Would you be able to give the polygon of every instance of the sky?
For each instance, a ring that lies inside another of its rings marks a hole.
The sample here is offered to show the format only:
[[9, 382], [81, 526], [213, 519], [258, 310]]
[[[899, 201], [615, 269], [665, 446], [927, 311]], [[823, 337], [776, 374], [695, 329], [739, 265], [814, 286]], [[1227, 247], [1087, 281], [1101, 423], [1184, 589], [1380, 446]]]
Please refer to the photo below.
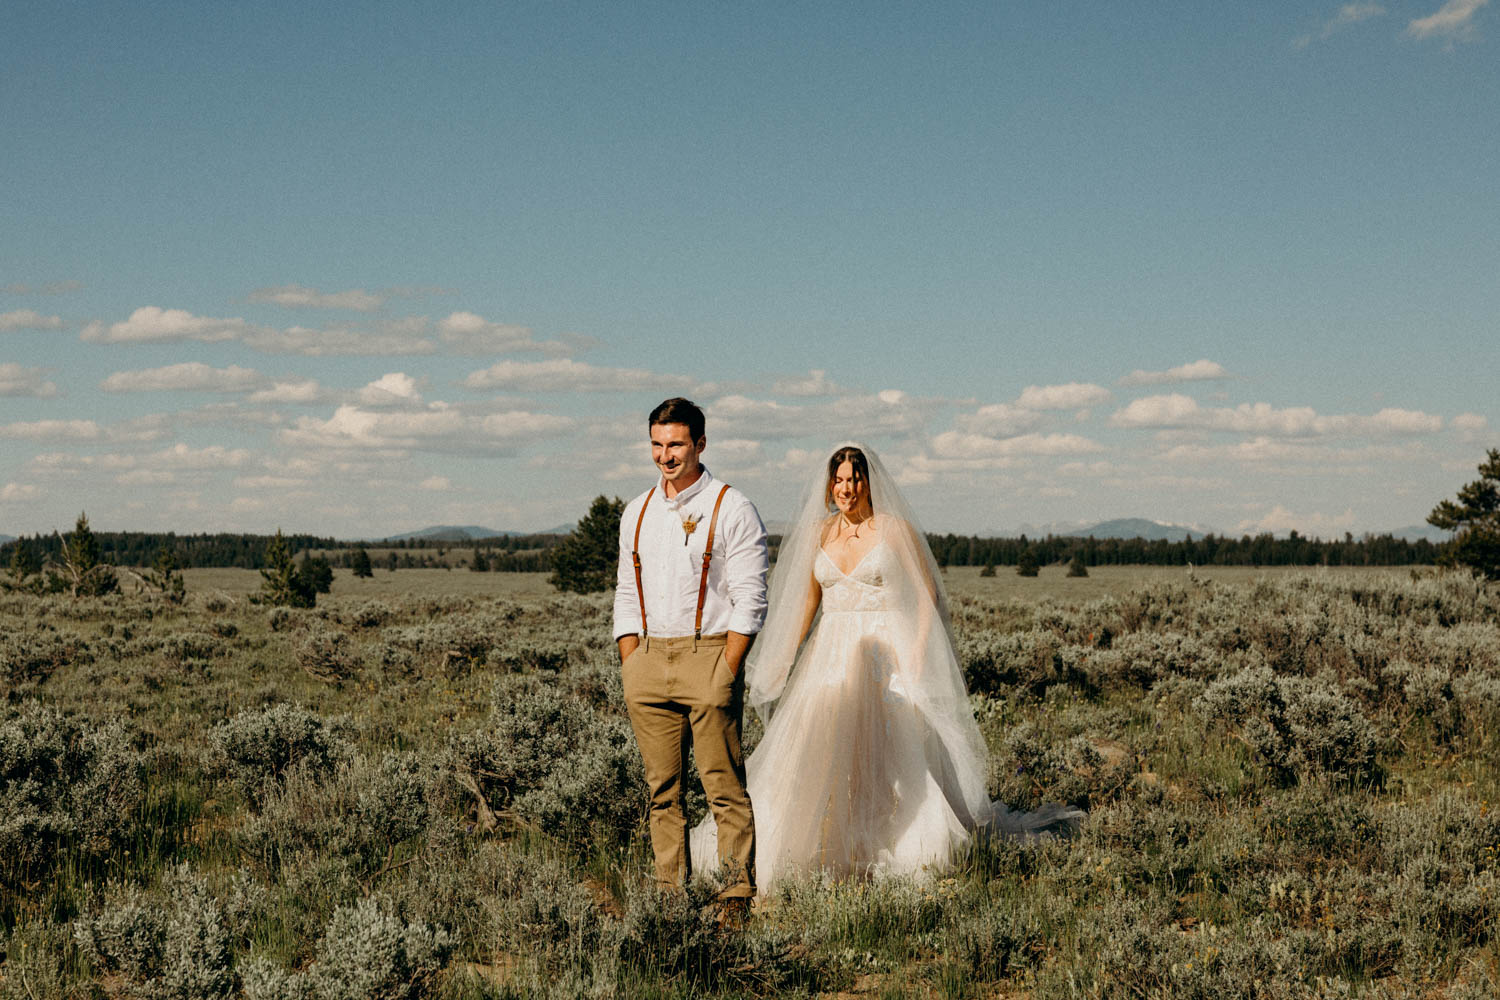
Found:
[[1223, 531], [1343, 536], [1419, 524], [1500, 441], [1500, 5], [1477, 0], [1370, 3], [448, 3], [196, 3], [11, 4], [0, 46], [0, 534], [66, 531], [81, 510], [99, 530], [298, 532], [370, 539], [441, 523], [540, 531], [578, 519], [596, 494], [634, 496], [653, 483], [645, 415], [665, 396], [689, 395], [708, 412], [706, 465], [750, 495], [769, 522], [787, 517], [812, 468], [842, 440], [868, 443], [896, 474], [927, 530], [1004, 534], [1135, 516]]

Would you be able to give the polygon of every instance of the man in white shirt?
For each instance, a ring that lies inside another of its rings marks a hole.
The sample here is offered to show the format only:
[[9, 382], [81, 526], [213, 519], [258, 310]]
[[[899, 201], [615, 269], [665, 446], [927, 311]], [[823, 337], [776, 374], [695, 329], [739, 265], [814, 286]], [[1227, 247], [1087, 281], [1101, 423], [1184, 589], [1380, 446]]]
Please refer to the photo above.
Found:
[[702, 410], [686, 399], [674, 398], [657, 405], [648, 420], [653, 461], [661, 475], [656, 485], [627, 504], [622, 517], [613, 631], [620, 651], [627, 707], [642, 755], [650, 794], [650, 827], [658, 884], [679, 887], [692, 872], [683, 802], [683, 782], [690, 745], [717, 826], [719, 860], [734, 872], [721, 896], [741, 914], [754, 892], [754, 819], [746, 787], [741, 735], [744, 659], [763, 624], [766, 610], [767, 532], [753, 504], [738, 491], [716, 480], [699, 459], [706, 445]]

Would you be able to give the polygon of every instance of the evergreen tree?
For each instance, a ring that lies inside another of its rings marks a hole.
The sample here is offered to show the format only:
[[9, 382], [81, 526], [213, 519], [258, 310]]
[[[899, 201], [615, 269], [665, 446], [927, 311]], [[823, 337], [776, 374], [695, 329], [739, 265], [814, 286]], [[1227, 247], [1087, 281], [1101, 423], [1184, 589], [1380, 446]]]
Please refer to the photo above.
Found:
[[996, 566], [991, 562], [985, 565], [980, 572], [980, 576], [986, 578], [991, 578], [996, 576]]
[[278, 527], [276, 534], [268, 544], [265, 552], [264, 565], [260, 571], [263, 579], [257, 601], [268, 605], [307, 608], [315, 606], [316, 592], [299, 571], [282, 532]]
[[356, 578], [373, 578], [373, 570], [370, 558], [365, 548], [361, 547], [355, 550], [351, 559], [351, 566], [353, 574]]
[[1453, 539], [1444, 545], [1439, 560], [1442, 564], [1467, 566], [1476, 575], [1491, 580], [1500, 580], [1500, 449], [1488, 449], [1486, 460], [1477, 467], [1481, 478], [1460, 488], [1454, 501], [1442, 500], [1426, 519], [1430, 524], [1456, 533]]
[[1073, 556], [1069, 564], [1068, 570], [1066, 576], [1075, 578], [1082, 577], [1087, 577], [1089, 574], [1081, 551], [1076, 551]]
[[32, 546], [23, 538], [18, 538], [15, 542], [9, 567], [9, 572], [15, 582], [20, 583], [27, 577], [41, 572], [41, 562]]
[[145, 578], [150, 585], [156, 587], [168, 601], [175, 604], [183, 601], [185, 594], [184, 578], [179, 570], [176, 555], [172, 549], [164, 546], [159, 550], [152, 570], [147, 572]]
[[313, 557], [305, 552], [297, 571], [306, 585], [316, 593], [330, 593], [334, 578], [333, 568], [324, 557]]
[[601, 494], [593, 501], [588, 514], [579, 521], [574, 530], [552, 552], [553, 573], [549, 582], [559, 590], [583, 593], [602, 591], [612, 587], [615, 579], [619, 546], [620, 521], [625, 507], [624, 501], [617, 497], [611, 500]]
[[488, 572], [491, 568], [488, 558], [484, 552], [480, 547], [476, 546], [473, 551], [473, 557], [470, 565], [470, 569], [475, 572]]
[[65, 583], [74, 596], [98, 596], [115, 591], [118, 587], [118, 578], [112, 566], [100, 562], [98, 541], [90, 527], [85, 513], [80, 513], [73, 532], [64, 538], [61, 552], [64, 570], [67, 575]]
[[389, 571], [393, 572], [397, 570], [399, 562], [397, 554], [393, 551], [389, 552], [386, 560], [386, 564]]
[[1039, 575], [1040, 564], [1036, 553], [1033, 547], [1029, 546], [1021, 551], [1017, 564], [1017, 574], [1026, 577], [1035, 577]]

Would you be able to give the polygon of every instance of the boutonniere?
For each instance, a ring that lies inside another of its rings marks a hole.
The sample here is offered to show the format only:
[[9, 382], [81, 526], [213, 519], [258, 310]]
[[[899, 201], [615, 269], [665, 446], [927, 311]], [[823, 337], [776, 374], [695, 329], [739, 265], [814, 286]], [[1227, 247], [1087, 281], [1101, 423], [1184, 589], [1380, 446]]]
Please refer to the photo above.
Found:
[[694, 532], [703, 515], [689, 515], [682, 518], [682, 528], [684, 532], [684, 545], [687, 546], [689, 538]]

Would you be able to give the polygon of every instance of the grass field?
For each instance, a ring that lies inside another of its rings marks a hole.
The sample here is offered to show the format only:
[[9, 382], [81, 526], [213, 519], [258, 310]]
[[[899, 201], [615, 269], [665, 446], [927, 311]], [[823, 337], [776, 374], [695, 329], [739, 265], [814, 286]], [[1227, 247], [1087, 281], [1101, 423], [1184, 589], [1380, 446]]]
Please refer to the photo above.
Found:
[[992, 579], [959, 567], [947, 571], [958, 650], [991, 753], [991, 794], [1017, 807], [1067, 800], [1090, 811], [1076, 837], [1032, 846], [980, 839], [960, 867], [923, 878], [788, 884], [763, 900], [744, 934], [719, 932], [705, 908], [711, 885], [663, 899], [649, 887], [640, 766], [623, 712], [606, 595], [557, 596], [539, 575], [408, 569], [356, 581], [344, 570], [314, 611], [266, 608], [248, 602], [260, 579], [252, 570], [188, 570], [184, 606], [131, 594], [88, 600], [0, 593], [0, 997], [292, 998], [593, 996], [1098, 997], [1491, 997], [1499, 995], [1500, 599], [1465, 578], [1423, 571], [1276, 571], [1100, 567], [1078, 580], [1051, 566], [1029, 580], [1003, 568]]

